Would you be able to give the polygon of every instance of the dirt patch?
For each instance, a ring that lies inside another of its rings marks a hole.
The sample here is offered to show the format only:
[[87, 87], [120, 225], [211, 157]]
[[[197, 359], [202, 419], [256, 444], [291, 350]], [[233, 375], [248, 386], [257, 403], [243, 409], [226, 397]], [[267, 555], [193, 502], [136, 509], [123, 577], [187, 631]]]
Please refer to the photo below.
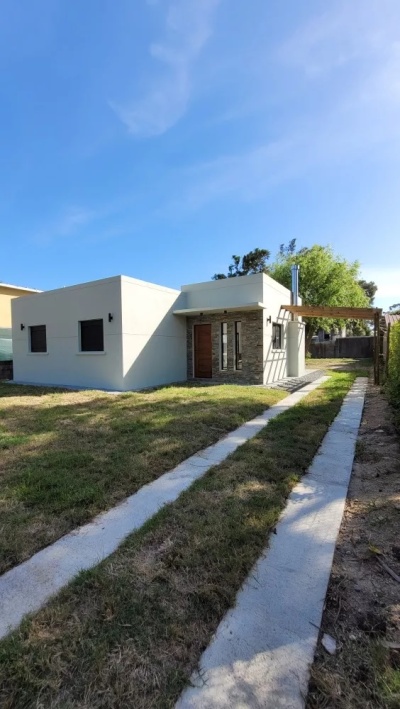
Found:
[[371, 709], [400, 707], [400, 649], [395, 648], [400, 642], [400, 585], [387, 569], [400, 577], [400, 449], [399, 436], [392, 422], [390, 408], [379, 389], [370, 383], [368, 390], [345, 512], [337, 544], [322, 624], [322, 632], [333, 636], [337, 642], [337, 652], [331, 657], [319, 642], [311, 678], [307, 709]]

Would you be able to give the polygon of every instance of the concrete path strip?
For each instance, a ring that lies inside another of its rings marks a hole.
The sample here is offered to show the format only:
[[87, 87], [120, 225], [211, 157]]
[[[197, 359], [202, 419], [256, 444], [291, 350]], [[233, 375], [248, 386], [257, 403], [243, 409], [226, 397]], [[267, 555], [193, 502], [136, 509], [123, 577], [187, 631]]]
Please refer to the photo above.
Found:
[[339, 414], [330, 428], [307, 474], [293, 490], [270, 544], [251, 572], [238, 595], [235, 607], [229, 611], [219, 626], [213, 639], [201, 658], [198, 672], [192, 678], [193, 686], [185, 690], [175, 709], [303, 709], [307, 692], [310, 667], [313, 661], [335, 547], [343, 513], [353, 462], [358, 431], [362, 415], [367, 379], [359, 377], [345, 399]]
[[212, 467], [220, 463], [240, 446], [253, 437], [275, 417], [293, 407], [329, 377], [321, 377], [268, 409], [261, 415], [249, 421], [214, 444], [187, 459], [110, 510], [98, 516], [91, 522], [68, 534], [36, 554], [24, 563], [15, 567], [0, 577], [0, 639], [18, 626], [26, 614], [36, 611], [75, 577], [80, 571], [90, 569], [114, 552], [124, 539], [131, 533], [136, 531], [165, 505], [174, 501], [196, 480], [200, 478]]

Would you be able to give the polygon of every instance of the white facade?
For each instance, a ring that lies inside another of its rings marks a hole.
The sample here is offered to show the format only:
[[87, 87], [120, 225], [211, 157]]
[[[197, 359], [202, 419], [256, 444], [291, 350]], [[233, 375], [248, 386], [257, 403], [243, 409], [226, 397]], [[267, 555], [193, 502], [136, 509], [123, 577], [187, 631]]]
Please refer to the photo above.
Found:
[[179, 291], [121, 276], [123, 364], [123, 391], [186, 380], [186, 324], [172, 312], [179, 301], [181, 295]]
[[[14, 300], [12, 306], [14, 380], [42, 384], [68, 385], [94, 388], [99, 387], [118, 390], [123, 390], [122, 365], [122, 324], [121, 301], [121, 277], [116, 277], [46, 292]], [[79, 321], [103, 318], [104, 324], [104, 353], [89, 354], [80, 352], [79, 335]], [[47, 353], [30, 353], [29, 328], [36, 325], [46, 325]], [[113, 315], [113, 320], [108, 322], [108, 313]]]
[[[288, 375], [300, 375], [304, 366], [304, 336], [301, 342], [302, 326], [296, 322], [291, 323], [288, 337], [289, 314], [280, 307], [290, 302], [290, 291], [263, 274], [183, 286], [180, 291], [122, 276], [110, 278], [37, 294], [13, 300], [12, 307], [14, 364], [14, 378], [16, 382], [96, 388], [125, 391], [187, 380], [186, 317], [198, 313], [215, 313], [228, 311], [259, 310], [263, 312], [263, 340], [264, 384], [274, 381]], [[104, 351], [82, 352], [80, 336], [80, 321], [103, 320]], [[46, 325], [47, 352], [30, 352], [30, 328], [36, 325]], [[272, 323], [282, 324], [282, 346], [280, 350], [272, 348]], [[288, 345], [293, 349], [288, 358]]]

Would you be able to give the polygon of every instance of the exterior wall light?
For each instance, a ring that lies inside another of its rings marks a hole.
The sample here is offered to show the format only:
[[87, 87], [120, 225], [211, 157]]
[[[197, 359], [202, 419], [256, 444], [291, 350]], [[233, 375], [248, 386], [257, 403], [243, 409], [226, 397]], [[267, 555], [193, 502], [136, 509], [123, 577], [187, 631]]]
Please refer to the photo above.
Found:
[[25, 325], [21, 323], [20, 328], [22, 332], [25, 328]]
[[268, 323], [272, 323], [272, 319], [271, 315], [267, 318], [266, 322]]
[[111, 313], [109, 313], [108, 316], [108, 322], [112, 322], [114, 318], [113, 314]]

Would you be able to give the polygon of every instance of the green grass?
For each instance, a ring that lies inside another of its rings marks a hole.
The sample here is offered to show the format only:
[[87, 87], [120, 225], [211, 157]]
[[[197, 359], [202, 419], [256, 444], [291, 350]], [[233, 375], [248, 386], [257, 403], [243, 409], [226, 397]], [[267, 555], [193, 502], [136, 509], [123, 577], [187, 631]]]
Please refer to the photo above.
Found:
[[311, 369], [335, 369], [347, 371], [354, 370], [360, 370], [364, 369], [369, 370], [373, 363], [372, 359], [366, 358], [361, 359], [347, 358], [311, 358], [311, 357], [306, 360], [307, 367]]
[[78, 392], [0, 384], [0, 573], [29, 557], [36, 551], [134, 492], [200, 449], [215, 442], [225, 434], [261, 412], [285, 396], [280, 392], [255, 387], [227, 386], [174, 386], [152, 391], [114, 396], [99, 392]]
[[311, 674], [310, 692], [307, 702], [307, 709], [381, 709], [400, 709], [400, 678], [399, 655], [398, 651], [391, 651], [383, 645], [381, 641], [367, 636], [359, 637], [356, 641], [344, 636], [340, 645], [340, 656], [333, 660], [328, 656], [324, 662], [319, 658], [318, 665], [313, 667]]
[[300, 404], [276, 418], [253, 439], [242, 446], [222, 464], [213, 468], [173, 504], [165, 508], [138, 532], [127, 539], [117, 552], [93, 570], [84, 573], [43, 610], [24, 622], [21, 628], [0, 644], [0, 705], [5, 709], [40, 706], [66, 709], [74, 707], [155, 709], [173, 707], [224, 614], [234, 603], [237, 591], [264, 548], [293, 485], [307, 469], [355, 377], [355, 373], [333, 373], [331, 379], [305, 398]]

